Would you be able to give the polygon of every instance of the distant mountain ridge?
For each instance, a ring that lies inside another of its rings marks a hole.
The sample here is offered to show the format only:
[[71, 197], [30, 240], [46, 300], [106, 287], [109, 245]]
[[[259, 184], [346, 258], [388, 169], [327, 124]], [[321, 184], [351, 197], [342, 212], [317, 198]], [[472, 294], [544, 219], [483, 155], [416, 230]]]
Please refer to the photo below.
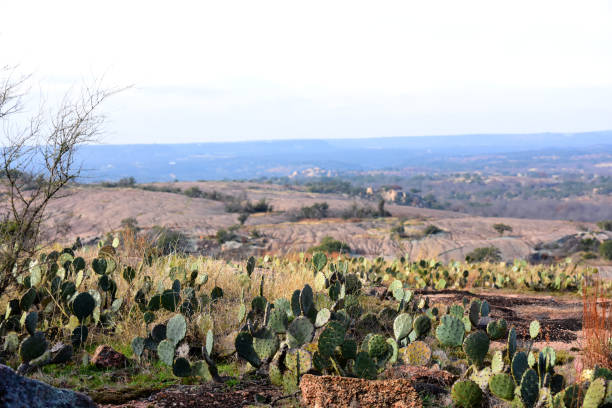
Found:
[[79, 155], [85, 171], [82, 181], [86, 182], [117, 179], [132, 176], [139, 182], [166, 181], [177, 179], [185, 181], [194, 180], [248, 179], [266, 176], [286, 176], [297, 170], [316, 167], [337, 171], [365, 171], [409, 167], [445, 171], [476, 170], [479, 165], [461, 163], [460, 157], [507, 154], [515, 160], [524, 160], [531, 154], [546, 154], [612, 153], [612, 130], [606, 131], [575, 133], [503, 134], [487, 134], [444, 136], [396, 137], [357, 139], [306, 139], [240, 142], [177, 144], [87, 145], [80, 147]]

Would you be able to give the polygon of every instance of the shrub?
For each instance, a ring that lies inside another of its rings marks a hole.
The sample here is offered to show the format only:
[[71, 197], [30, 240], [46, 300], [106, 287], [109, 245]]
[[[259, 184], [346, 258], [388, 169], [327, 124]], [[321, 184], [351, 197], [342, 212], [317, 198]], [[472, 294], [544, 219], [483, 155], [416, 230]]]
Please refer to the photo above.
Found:
[[166, 227], [154, 226], [149, 233], [149, 238], [155, 248], [157, 248], [162, 254], [166, 255], [174, 252], [183, 253], [188, 252], [190, 245], [188, 237], [183, 233]]
[[318, 202], [320, 203], [315, 203], [311, 206], [302, 206], [296, 218], [299, 219], [320, 219], [328, 217], [328, 212], [329, 206], [327, 202]]
[[425, 236], [434, 235], [439, 233], [444, 232], [443, 230], [438, 227], [434, 225], [428, 225], [423, 232], [424, 237]]
[[488, 247], [476, 248], [471, 252], [466, 255], [466, 261], [471, 263], [482, 262], [498, 262], [502, 260], [501, 252], [498, 247], [490, 246]]
[[599, 250], [600, 254], [604, 259], [608, 260], [612, 260], [612, 240], [607, 240], [600, 245]]
[[597, 226], [603, 230], [608, 231], [612, 231], [612, 220], [605, 220], [597, 223]]
[[345, 243], [341, 241], [335, 239], [329, 236], [325, 236], [319, 245], [311, 248], [309, 251], [314, 252], [326, 252], [331, 253], [336, 252], [347, 253], [351, 251], [350, 247]]
[[234, 240], [238, 236], [231, 229], [231, 228], [227, 230], [222, 228], [217, 231], [216, 235], [216, 239], [219, 244], [222, 244], [226, 242]]
[[493, 229], [499, 233], [501, 235], [505, 234], [503, 233], [506, 232], [511, 232], [513, 231], [512, 227], [506, 224], [500, 223], [498, 223], [493, 225]]
[[238, 218], [240, 225], [244, 225], [249, 216], [249, 214], [247, 213], [241, 213]]
[[349, 208], [343, 211], [341, 215], [343, 219], [358, 218], [374, 218], [378, 216], [379, 212], [371, 207], [360, 207], [354, 202]]
[[183, 194], [189, 197], [194, 198], [198, 198], [203, 196], [203, 192], [202, 191], [199, 187], [195, 186], [193, 186], [183, 191]]
[[121, 187], [133, 187], [136, 183], [136, 181], [134, 177], [126, 177], [122, 178], [116, 182], [105, 182], [100, 184], [104, 187], [114, 188]]

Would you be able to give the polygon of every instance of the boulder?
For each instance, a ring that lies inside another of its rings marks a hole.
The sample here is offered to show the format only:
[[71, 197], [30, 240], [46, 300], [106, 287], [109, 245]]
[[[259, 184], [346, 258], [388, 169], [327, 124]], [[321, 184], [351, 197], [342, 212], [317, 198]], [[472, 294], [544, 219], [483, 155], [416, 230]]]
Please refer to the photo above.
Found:
[[300, 388], [304, 405], [310, 408], [339, 408], [344, 407], [356, 408], [360, 407], [367, 408], [385, 407], [396, 408], [422, 408], [420, 399], [410, 380], [404, 379], [382, 380], [370, 380], [333, 376], [316, 376], [307, 374], [301, 377]]
[[9, 367], [0, 364], [0, 406], [4, 407], [19, 408], [36, 408], [40, 407], [55, 408], [68, 408], [72, 407], [81, 408], [96, 407], [96, 404], [86, 395], [69, 390], [56, 388], [42, 382], [24, 377], [19, 375]]
[[109, 368], [123, 368], [127, 366], [128, 360], [126, 356], [121, 353], [116, 351], [111, 347], [107, 345], [100, 345], [95, 351], [91, 361], [96, 367], [108, 369]]

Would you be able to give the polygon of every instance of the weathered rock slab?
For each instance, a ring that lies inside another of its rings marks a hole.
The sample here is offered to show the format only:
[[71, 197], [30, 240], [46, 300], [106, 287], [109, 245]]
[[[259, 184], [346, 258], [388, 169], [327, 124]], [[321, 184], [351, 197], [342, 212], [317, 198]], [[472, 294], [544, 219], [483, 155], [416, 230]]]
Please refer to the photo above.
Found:
[[410, 380], [404, 379], [382, 380], [370, 380], [333, 376], [317, 376], [306, 374], [301, 378], [300, 385], [304, 405], [310, 408], [367, 408], [385, 407], [398, 408], [422, 408], [420, 399]]
[[96, 407], [96, 404], [86, 395], [69, 390], [56, 388], [42, 382], [18, 375], [14, 370], [4, 365], [0, 365], [0, 407], [19, 408], [69, 408], [73, 407], [78, 408], [83, 408]]
[[107, 345], [101, 345], [97, 347], [91, 360], [91, 363], [95, 365], [99, 368], [123, 368], [127, 365], [128, 361], [126, 356], [116, 351], [111, 347]]

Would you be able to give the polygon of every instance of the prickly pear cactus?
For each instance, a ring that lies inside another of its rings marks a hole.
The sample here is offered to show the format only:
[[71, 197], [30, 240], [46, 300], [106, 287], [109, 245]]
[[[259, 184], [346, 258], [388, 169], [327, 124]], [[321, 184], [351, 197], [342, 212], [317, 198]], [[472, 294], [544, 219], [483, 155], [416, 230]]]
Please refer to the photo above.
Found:
[[506, 336], [507, 330], [507, 322], [503, 319], [498, 320], [490, 322], [487, 326], [486, 330], [491, 340], [497, 340], [501, 339]]
[[480, 331], [478, 331], [471, 334], [465, 338], [463, 345], [463, 349], [467, 356], [470, 361], [474, 364], [479, 367], [483, 367], [484, 360], [488, 352], [490, 341], [488, 336], [484, 333]]
[[177, 314], [170, 319], [167, 324], [166, 329], [166, 338], [173, 342], [175, 347], [184, 337], [186, 333], [186, 321], [183, 315]]
[[527, 369], [523, 375], [520, 384], [520, 398], [526, 408], [533, 408], [538, 399], [539, 395], [539, 379], [537, 373], [532, 369]]
[[416, 341], [400, 349], [399, 354], [400, 359], [406, 364], [416, 366], [424, 366], [428, 365], [431, 359], [432, 351], [430, 347], [426, 343], [422, 341]]
[[288, 317], [286, 311], [280, 308], [275, 307], [275, 308], [271, 310], [268, 321], [268, 326], [267, 324], [268, 329], [277, 334], [281, 334], [286, 332], [288, 325]]
[[356, 357], [355, 362], [353, 369], [356, 376], [360, 378], [371, 379], [376, 379], [378, 372], [376, 364], [367, 352], [362, 351], [358, 353]]
[[285, 358], [285, 365], [294, 375], [299, 376], [307, 372], [312, 369], [312, 354], [306, 350], [298, 349], [291, 349], [287, 351]]
[[505, 365], [503, 357], [503, 354], [501, 350], [496, 350], [493, 355], [491, 362], [491, 368], [493, 373], [500, 373], [504, 371]]
[[527, 369], [529, 369], [527, 357], [524, 352], [517, 352], [512, 360], [511, 367], [512, 374], [517, 385], [520, 385], [523, 376]]
[[465, 331], [465, 327], [462, 321], [449, 315], [442, 316], [440, 325], [436, 328], [436, 337], [443, 346], [454, 347], [460, 346], [462, 344]]
[[429, 317], [425, 315], [420, 315], [413, 321], [413, 328], [417, 338], [422, 338], [426, 336], [429, 332], [431, 328], [431, 321]]
[[387, 354], [389, 350], [389, 346], [386, 340], [383, 335], [378, 334], [374, 334], [368, 342], [368, 352], [371, 357], [377, 359], [381, 358]]
[[241, 332], [236, 336], [235, 343], [235, 348], [238, 356], [249, 362], [252, 366], [257, 367], [261, 366], [261, 361], [259, 357], [255, 351], [253, 345], [253, 339], [251, 335], [247, 332]]
[[481, 407], [483, 395], [479, 386], [474, 382], [470, 380], [456, 381], [451, 390], [451, 396], [454, 403], [457, 407], [466, 408], [477, 408]]
[[512, 401], [514, 398], [515, 382], [509, 374], [499, 373], [492, 376], [489, 381], [489, 388], [492, 394], [493, 394], [499, 398], [508, 401]]
[[585, 394], [583, 402], [583, 408], [597, 408], [603, 401], [606, 395], [606, 383], [603, 378], [599, 378], [591, 383]]
[[507, 349], [507, 355], [509, 360], [512, 361], [517, 349], [517, 336], [516, 331], [514, 327], [512, 327], [509, 332], [508, 334]]
[[323, 331], [319, 337], [318, 344], [318, 350], [322, 357], [327, 358], [332, 357], [336, 348], [342, 345], [344, 341], [345, 335], [345, 330], [343, 326], [339, 323], [332, 320]]
[[470, 321], [473, 326], [477, 326], [480, 319], [481, 302], [478, 300], [474, 300], [470, 305], [469, 313], [469, 317]]
[[279, 348], [279, 341], [275, 334], [268, 330], [264, 330], [253, 337], [253, 347], [258, 356], [260, 360], [264, 361], [268, 361], [275, 355]]
[[312, 341], [314, 333], [314, 327], [310, 320], [304, 316], [300, 316], [294, 320], [289, 326], [287, 332], [287, 339], [290, 347], [293, 348], [299, 347], [304, 344]]
[[30, 336], [23, 340], [20, 346], [19, 353], [22, 361], [26, 363], [39, 357], [43, 355], [47, 348], [47, 342], [45, 338], [44, 333], [40, 332], [36, 332], [33, 336]]
[[191, 376], [192, 372], [192, 369], [190, 364], [188, 360], [182, 357], [180, 357], [175, 360], [173, 364], [172, 363], [173, 374], [178, 377], [186, 377]]
[[412, 329], [412, 318], [409, 314], [403, 313], [395, 318], [393, 325], [394, 334], [396, 341], [400, 341], [407, 337]]

